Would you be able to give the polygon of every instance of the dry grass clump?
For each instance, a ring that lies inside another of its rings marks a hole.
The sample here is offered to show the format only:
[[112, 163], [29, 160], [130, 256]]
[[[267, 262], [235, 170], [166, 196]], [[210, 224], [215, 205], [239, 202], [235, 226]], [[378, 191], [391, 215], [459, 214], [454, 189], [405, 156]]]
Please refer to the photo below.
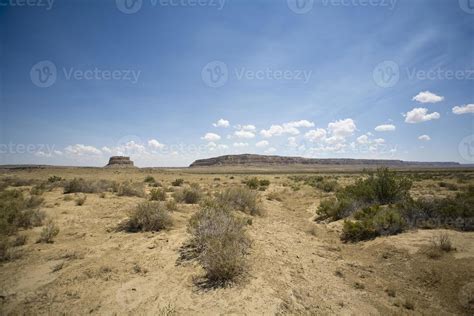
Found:
[[165, 201], [166, 199], [166, 193], [164, 189], [152, 189], [150, 192], [150, 200], [153, 201]]
[[109, 191], [115, 192], [117, 189], [117, 184], [115, 181], [103, 180], [93, 181], [80, 178], [75, 178], [66, 182], [64, 186], [64, 194], [73, 193], [99, 193]]
[[173, 223], [171, 216], [164, 203], [156, 202], [143, 202], [136, 207], [129, 215], [129, 217], [124, 223], [120, 225], [119, 230], [124, 230], [129, 232], [150, 231], [159, 231], [171, 227]]
[[444, 253], [447, 253], [455, 250], [450, 239], [448, 234], [446, 233], [440, 233], [440, 234], [432, 238], [430, 245], [426, 248], [425, 253], [429, 258], [433, 259], [437, 259], [441, 257]]
[[52, 243], [54, 242], [54, 238], [58, 235], [59, 231], [59, 229], [56, 225], [53, 220], [48, 220], [48, 221], [41, 231], [39, 239], [38, 238], [37, 243]]
[[87, 196], [84, 194], [80, 194], [82, 195], [77, 195], [75, 199], [75, 204], [78, 206], [82, 206], [85, 202], [87, 200]]
[[178, 178], [180, 179], [176, 179], [171, 183], [172, 185], [173, 186], [180, 186], [184, 183], [184, 179]]
[[237, 186], [228, 188], [221, 192], [216, 195], [215, 202], [219, 205], [225, 208], [228, 208], [252, 215], [262, 215], [263, 211], [259, 205], [258, 196], [256, 192], [251, 190], [246, 187], [242, 187]]
[[145, 196], [145, 192], [144, 188], [143, 183], [134, 183], [127, 181], [123, 183], [122, 183], [118, 186], [117, 195], [120, 196], [139, 197], [143, 197]]
[[16, 190], [5, 190], [0, 192], [0, 235], [10, 235], [15, 233], [20, 228], [29, 228], [41, 225], [45, 216], [43, 212], [37, 209], [43, 201], [43, 199], [37, 196], [31, 196], [26, 199], [22, 191]]
[[191, 218], [188, 227], [188, 232], [192, 235], [191, 244], [195, 249], [197, 258], [205, 270], [208, 280], [214, 284], [223, 285], [232, 281], [244, 271], [245, 265], [245, 256], [250, 243], [248, 238], [245, 233], [246, 222], [242, 219], [235, 216], [229, 208], [225, 208], [215, 203], [209, 202], [197, 213]]
[[198, 203], [201, 199], [203, 194], [198, 184], [192, 184], [190, 187], [181, 189], [173, 193], [173, 197], [177, 202], [182, 203], [190, 204], [194, 204]]

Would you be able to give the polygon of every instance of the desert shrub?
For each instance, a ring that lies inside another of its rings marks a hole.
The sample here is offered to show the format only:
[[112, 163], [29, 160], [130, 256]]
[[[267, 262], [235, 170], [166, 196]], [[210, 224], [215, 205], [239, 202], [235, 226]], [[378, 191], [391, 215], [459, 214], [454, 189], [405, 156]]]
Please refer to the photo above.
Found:
[[75, 178], [66, 182], [64, 186], [64, 194], [73, 193], [97, 193], [109, 191], [113, 191], [113, 192], [117, 191], [117, 183], [113, 181], [105, 180], [104, 179], [96, 181], [87, 180], [80, 178]]
[[273, 201], [274, 200], [281, 202], [282, 201], [281, 192], [271, 191], [273, 192], [268, 193], [267, 196], [267, 200]]
[[171, 212], [176, 211], [178, 210], [178, 206], [175, 200], [173, 199], [169, 199], [171, 200], [166, 201], [165, 206], [167, 210]]
[[317, 183], [316, 186], [319, 189], [325, 192], [333, 192], [337, 189], [338, 185], [338, 183], [336, 180], [332, 180], [324, 179], [324, 180]]
[[189, 187], [181, 189], [173, 193], [173, 197], [177, 202], [189, 204], [195, 204], [199, 202], [201, 200], [202, 196], [202, 192], [198, 184], [194, 184]]
[[440, 251], [445, 252], [450, 252], [454, 250], [454, 248], [448, 234], [445, 233], [441, 233], [435, 237], [431, 240], [431, 247]]
[[149, 175], [150, 176], [146, 176], [144, 180], [145, 183], [151, 183], [149, 184], [154, 183], [156, 182], [154, 177]]
[[142, 183], [134, 183], [127, 181], [125, 182], [120, 184], [118, 188], [117, 193], [118, 196], [143, 197], [145, 194], [144, 188]]
[[46, 186], [43, 182], [43, 184], [35, 185], [31, 188], [30, 193], [32, 195], [39, 196], [43, 194], [46, 190]]
[[248, 238], [245, 233], [245, 221], [236, 217], [229, 208], [223, 208], [217, 204], [209, 203], [198, 212], [191, 217], [188, 227], [188, 232], [192, 235], [191, 244], [195, 250], [198, 259], [206, 272], [208, 279], [212, 282], [223, 284], [233, 280], [244, 271], [245, 265], [245, 256], [250, 243]]
[[50, 176], [48, 179], [48, 182], [51, 183], [59, 182], [63, 180], [63, 178], [55, 175], [54, 176]]
[[55, 223], [51, 220], [49, 220], [43, 228], [37, 241], [37, 243], [52, 243], [54, 242], [54, 238], [58, 235], [59, 231], [59, 229]]
[[13, 247], [17, 247], [25, 245], [28, 239], [29, 238], [25, 235], [17, 235], [11, 244]]
[[258, 178], [254, 177], [249, 179], [243, 182], [247, 185], [248, 188], [253, 189], [258, 189], [259, 185], [259, 181]]
[[370, 239], [380, 236], [394, 235], [402, 232], [407, 227], [404, 219], [396, 209], [389, 207], [372, 206], [358, 211], [353, 215], [358, 221], [351, 221], [345, 220], [343, 228], [343, 232], [341, 238], [344, 241], [351, 241], [353, 242]]
[[245, 187], [239, 187], [237, 186], [228, 188], [221, 192], [217, 194], [215, 199], [217, 204], [223, 207], [228, 208], [252, 215], [262, 215], [262, 210], [258, 202], [257, 193]]
[[18, 190], [6, 190], [1, 192], [0, 193], [0, 234], [10, 235], [16, 232], [19, 227], [24, 228], [28, 228], [41, 225], [41, 223], [44, 217], [44, 213], [34, 209], [42, 203], [42, 198], [36, 196], [32, 196], [28, 198], [25, 198], [22, 192]]
[[[320, 207], [316, 210], [322, 220], [329, 218], [333, 220], [337, 220], [349, 216], [361, 207], [366, 207], [379, 204], [389, 204], [404, 201], [409, 198], [409, 193], [412, 183], [407, 177], [400, 176], [386, 168], [380, 168], [374, 173], [369, 173], [367, 179], [359, 179], [352, 185], [350, 185], [336, 192], [336, 199], [332, 198], [321, 202]], [[317, 183], [324, 183], [324, 180]]]
[[87, 196], [84, 194], [80, 194], [82, 195], [77, 195], [75, 199], [75, 204], [78, 206], [82, 206], [85, 202], [87, 200]]
[[150, 192], [150, 200], [153, 201], [165, 201], [166, 199], [166, 193], [164, 190], [160, 189], [152, 189]]
[[259, 180], [259, 186], [269, 187], [268, 186], [270, 185], [270, 181], [267, 179], [263, 179]]
[[0, 236], [0, 262], [5, 261], [7, 261], [11, 259], [11, 245], [7, 237], [3, 236]]
[[168, 228], [172, 226], [172, 219], [168, 211], [163, 203], [157, 202], [143, 202], [136, 207], [129, 215], [129, 217], [126, 222], [122, 225], [121, 229], [125, 230], [129, 232], [150, 231], [159, 231]]
[[173, 186], [180, 186], [184, 183], [184, 179], [178, 178], [180, 179], [176, 179], [171, 183], [172, 185]]

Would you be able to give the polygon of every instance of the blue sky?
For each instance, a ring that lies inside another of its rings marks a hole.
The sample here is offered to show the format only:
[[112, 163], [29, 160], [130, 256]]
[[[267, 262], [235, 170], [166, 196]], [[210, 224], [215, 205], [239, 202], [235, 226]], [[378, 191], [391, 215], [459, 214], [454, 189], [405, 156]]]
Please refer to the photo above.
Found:
[[138, 166], [184, 166], [196, 159], [225, 154], [254, 153], [328, 158], [336, 157], [396, 159], [474, 163], [474, 0], [271, 0], [120, 0], [114, 1], [34, 0], [27, 6], [20, 0], [0, 0], [1, 75], [0, 88], [0, 164], [26, 163], [103, 166], [111, 155], [122, 154], [131, 156]]

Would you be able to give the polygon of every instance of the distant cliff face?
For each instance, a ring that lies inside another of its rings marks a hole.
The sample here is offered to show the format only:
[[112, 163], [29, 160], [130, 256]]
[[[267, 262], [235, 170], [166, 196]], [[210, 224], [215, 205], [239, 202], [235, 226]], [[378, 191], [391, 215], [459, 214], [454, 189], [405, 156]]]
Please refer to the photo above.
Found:
[[229, 155], [205, 159], [196, 160], [189, 167], [226, 166], [274, 166], [279, 165], [283, 166], [290, 165], [360, 165], [375, 166], [379, 165], [396, 167], [399, 166], [432, 166], [437, 167], [448, 166], [458, 166], [458, 163], [450, 162], [407, 162], [399, 160], [387, 160], [365, 159], [322, 159], [295, 157], [273, 156], [249, 154], [244, 154], [240, 155]]
[[134, 168], [134, 164], [133, 161], [130, 160], [130, 157], [118, 156], [114, 156], [109, 159], [109, 163], [104, 167], [109, 168]]

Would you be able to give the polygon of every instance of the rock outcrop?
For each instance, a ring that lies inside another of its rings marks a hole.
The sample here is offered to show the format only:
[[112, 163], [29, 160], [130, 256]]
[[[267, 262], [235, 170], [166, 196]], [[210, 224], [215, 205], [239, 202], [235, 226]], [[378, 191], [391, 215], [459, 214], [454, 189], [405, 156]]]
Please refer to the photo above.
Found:
[[460, 163], [450, 162], [411, 162], [399, 160], [356, 159], [347, 159], [343, 158], [339, 159], [323, 159], [313, 158], [293, 157], [275, 156], [248, 154], [244, 154], [240, 155], [229, 155], [205, 159], [196, 160], [189, 167], [227, 166], [279, 166], [298, 165], [307, 166], [330, 165], [334, 166], [341, 165], [374, 166], [403, 167], [412, 167], [416, 166], [425, 167], [453, 167], [460, 166]]
[[130, 160], [130, 157], [120, 156], [112, 156], [114, 157], [110, 157], [109, 162], [105, 167], [108, 168], [134, 168], [134, 164], [133, 161]]

